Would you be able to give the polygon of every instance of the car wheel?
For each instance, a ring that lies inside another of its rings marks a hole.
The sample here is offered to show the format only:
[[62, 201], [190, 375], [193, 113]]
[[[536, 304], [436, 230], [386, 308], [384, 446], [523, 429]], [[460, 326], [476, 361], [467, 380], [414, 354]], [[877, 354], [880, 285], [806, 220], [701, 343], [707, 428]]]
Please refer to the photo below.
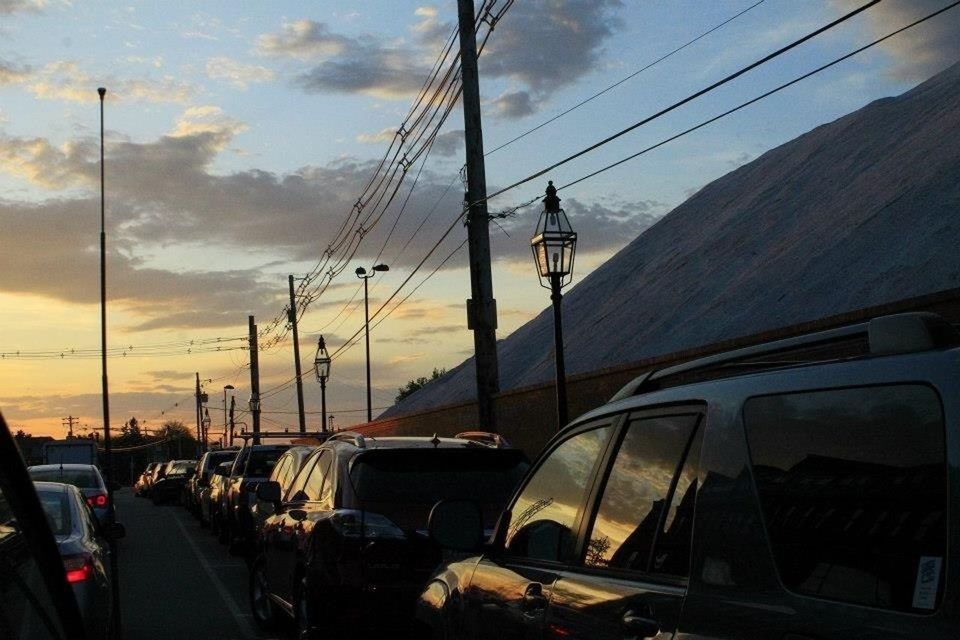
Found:
[[269, 590], [265, 574], [265, 559], [261, 555], [254, 563], [250, 573], [249, 586], [249, 594], [251, 611], [256, 625], [261, 629], [267, 631], [275, 629], [277, 625], [277, 611], [275, 606], [268, 594]]

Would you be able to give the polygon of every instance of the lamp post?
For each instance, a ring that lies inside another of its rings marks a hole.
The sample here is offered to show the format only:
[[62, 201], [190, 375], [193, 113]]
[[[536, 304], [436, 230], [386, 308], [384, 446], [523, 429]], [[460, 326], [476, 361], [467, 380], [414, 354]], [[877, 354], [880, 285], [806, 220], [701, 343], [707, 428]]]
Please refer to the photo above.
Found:
[[385, 272], [390, 270], [387, 264], [379, 264], [372, 267], [371, 273], [368, 274], [366, 270], [362, 267], [358, 267], [355, 272], [358, 278], [362, 279], [364, 283], [365, 321], [366, 364], [366, 391], [367, 413], [367, 422], [372, 422], [372, 416], [371, 385], [370, 362], [369, 321], [368, 286], [368, 280], [377, 272]]
[[223, 387], [223, 403], [224, 427], [223, 432], [225, 437], [227, 433], [228, 424], [227, 417], [227, 391], [236, 389], [233, 385], [229, 384]]
[[317, 351], [314, 362], [316, 376], [321, 388], [321, 400], [322, 412], [321, 431], [326, 432], [327, 428], [326, 423], [327, 419], [326, 410], [325, 387], [330, 374], [331, 363], [331, 359], [326, 349], [325, 341], [322, 335], [318, 339]]
[[551, 180], [546, 190], [546, 196], [543, 200], [544, 209], [540, 216], [535, 234], [531, 240], [531, 246], [538, 272], [538, 276], [541, 286], [550, 289], [554, 313], [557, 414], [557, 430], [568, 422], [561, 307], [561, 288], [571, 283], [577, 239], [577, 235], [573, 230], [556, 194], [556, 190]]

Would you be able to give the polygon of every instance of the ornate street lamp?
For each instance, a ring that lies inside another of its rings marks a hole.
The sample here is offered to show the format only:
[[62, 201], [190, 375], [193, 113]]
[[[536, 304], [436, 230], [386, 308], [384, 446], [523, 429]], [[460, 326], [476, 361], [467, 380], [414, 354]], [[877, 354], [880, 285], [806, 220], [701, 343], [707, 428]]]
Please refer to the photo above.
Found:
[[372, 416], [371, 385], [370, 364], [369, 323], [368, 286], [368, 279], [374, 276], [374, 272], [385, 272], [390, 270], [387, 264], [379, 264], [372, 267], [372, 272], [368, 274], [364, 267], [359, 267], [354, 271], [358, 278], [362, 279], [364, 283], [365, 317], [366, 366], [366, 390], [367, 412], [367, 422], [372, 422]]
[[326, 349], [325, 341], [322, 335], [318, 338], [318, 344], [314, 364], [317, 379], [321, 387], [321, 394], [322, 412], [321, 431], [326, 432], [327, 428], [326, 423], [327, 419], [326, 412], [325, 387], [330, 374], [331, 364], [331, 359]]
[[571, 282], [578, 234], [573, 230], [556, 194], [557, 191], [551, 180], [546, 189], [546, 196], [543, 200], [544, 209], [540, 216], [535, 233], [531, 240], [531, 246], [538, 272], [538, 276], [541, 286], [550, 289], [554, 312], [557, 413], [557, 429], [562, 428], [568, 420], [561, 309], [561, 289]]

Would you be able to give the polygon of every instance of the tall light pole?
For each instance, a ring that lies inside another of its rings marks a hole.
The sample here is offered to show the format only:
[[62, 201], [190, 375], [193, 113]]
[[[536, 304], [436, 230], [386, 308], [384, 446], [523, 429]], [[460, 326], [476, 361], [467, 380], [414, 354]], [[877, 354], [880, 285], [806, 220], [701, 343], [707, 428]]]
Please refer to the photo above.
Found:
[[372, 416], [371, 385], [370, 360], [369, 325], [368, 280], [377, 272], [385, 272], [390, 270], [387, 264], [379, 264], [372, 267], [372, 272], [368, 274], [366, 270], [362, 267], [358, 267], [355, 272], [358, 278], [362, 279], [364, 283], [365, 321], [366, 363], [366, 392], [367, 414], [367, 422], [372, 422]]
[[223, 406], [224, 424], [224, 428], [223, 432], [225, 437], [227, 433], [228, 424], [227, 419], [227, 391], [236, 389], [233, 385], [229, 384], [223, 387], [223, 399], [224, 397]]
[[569, 283], [572, 278], [577, 239], [577, 235], [573, 230], [556, 194], [556, 190], [551, 180], [546, 190], [546, 196], [543, 200], [544, 209], [540, 216], [535, 234], [531, 240], [531, 246], [538, 271], [540, 285], [550, 289], [554, 313], [554, 324], [557, 408], [557, 430], [561, 429], [568, 421], [567, 402], [561, 308], [561, 288]]
[[314, 364], [316, 375], [321, 387], [321, 400], [322, 410], [321, 431], [325, 433], [327, 429], [326, 422], [326, 410], [325, 387], [330, 374], [331, 359], [326, 349], [325, 341], [322, 335], [318, 338], [318, 344]]

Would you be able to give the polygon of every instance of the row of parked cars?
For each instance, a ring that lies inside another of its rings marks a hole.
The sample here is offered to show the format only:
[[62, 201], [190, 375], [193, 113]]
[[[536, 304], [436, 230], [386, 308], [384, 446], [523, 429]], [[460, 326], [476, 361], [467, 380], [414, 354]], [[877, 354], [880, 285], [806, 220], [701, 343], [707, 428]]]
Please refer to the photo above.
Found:
[[250, 613], [261, 628], [292, 618], [304, 638], [359, 636], [372, 626], [393, 637], [502, 640], [506, 638], [697, 638], [703, 640], [953, 639], [960, 636], [960, 416], [960, 333], [932, 314], [904, 314], [720, 354], [645, 374], [628, 384], [607, 403], [566, 425], [529, 466], [522, 453], [490, 434], [464, 434], [451, 438], [373, 438], [342, 432], [295, 454], [286, 446], [256, 481], [244, 474], [260, 445], [245, 443], [221, 478], [225, 492], [236, 482], [240, 490], [218, 517], [234, 524], [234, 550], [250, 557]]

